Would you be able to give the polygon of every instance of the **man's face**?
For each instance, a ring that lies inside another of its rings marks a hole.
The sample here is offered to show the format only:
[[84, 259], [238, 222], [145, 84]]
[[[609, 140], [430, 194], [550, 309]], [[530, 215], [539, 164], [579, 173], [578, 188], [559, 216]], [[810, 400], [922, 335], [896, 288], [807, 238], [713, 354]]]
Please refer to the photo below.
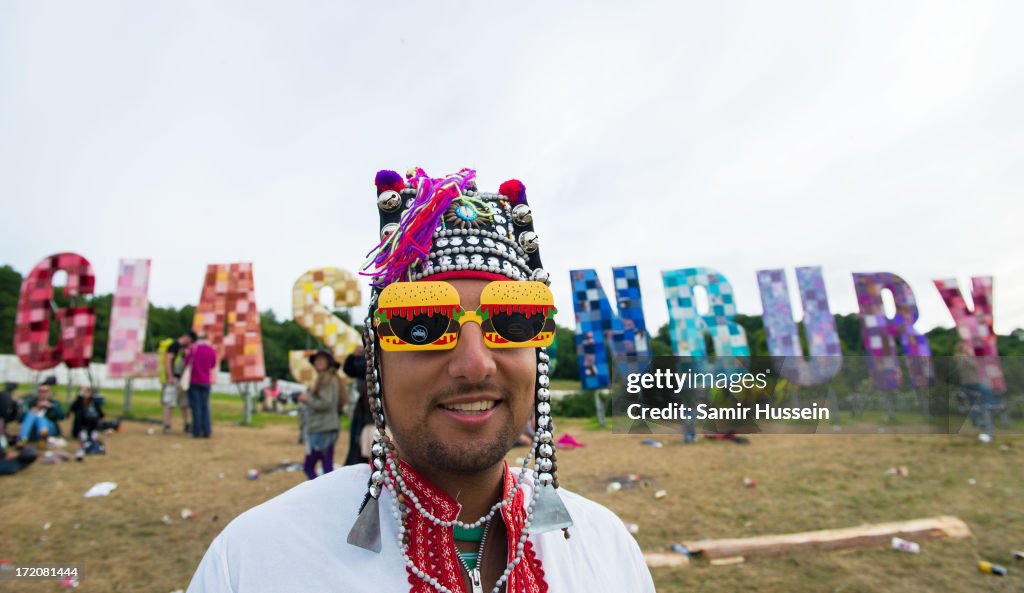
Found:
[[[380, 353], [385, 416], [399, 450], [404, 459], [418, 469], [431, 468], [458, 474], [477, 473], [500, 463], [532, 416], [536, 370], [536, 351], [532, 348], [490, 349], [485, 346], [480, 325], [468, 323], [462, 327], [456, 348], [445, 351]], [[478, 307], [480, 294], [487, 280], [451, 280], [451, 284], [458, 290], [464, 310], [473, 310]]]
[[46, 385], [41, 385], [38, 390], [38, 401], [49, 401], [51, 394], [51, 390], [50, 386]]
[[190, 336], [186, 335], [184, 335], [179, 338], [179, 344], [183, 347], [188, 347], [192, 344], [192, 340]]

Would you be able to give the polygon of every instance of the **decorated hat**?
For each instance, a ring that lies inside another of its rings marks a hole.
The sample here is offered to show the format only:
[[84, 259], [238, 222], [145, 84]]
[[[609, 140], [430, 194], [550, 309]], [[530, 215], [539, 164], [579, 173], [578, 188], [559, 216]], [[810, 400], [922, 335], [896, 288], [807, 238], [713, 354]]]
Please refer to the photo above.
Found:
[[[380, 362], [376, 354], [378, 338], [372, 322], [383, 289], [392, 283], [473, 278], [495, 281], [534, 281], [550, 284], [550, 277], [541, 264], [538, 239], [523, 183], [514, 179], [500, 184], [497, 194], [477, 191], [474, 169], [466, 169], [440, 179], [429, 177], [421, 168], [412, 169], [404, 177], [387, 169], [377, 173], [375, 182], [380, 221], [380, 243], [369, 253], [363, 274], [370, 277], [373, 288], [364, 327], [367, 393], [375, 427], [370, 462], [371, 469], [367, 492], [347, 539], [348, 543], [379, 553], [382, 549], [378, 499], [384, 488], [403, 490], [404, 484], [388, 468], [394, 465], [384, 412]], [[548, 377], [550, 358], [543, 348], [536, 348], [535, 415], [536, 437], [519, 476], [535, 475], [536, 492], [526, 519], [531, 535], [569, 527], [573, 522], [556, 491], [558, 484]], [[507, 566], [506, 575], [514, 568], [525, 572], [528, 563], [519, 563], [525, 547], [520, 544], [515, 564]], [[498, 291], [503, 299], [522, 299], [523, 291]], [[416, 565], [406, 557], [411, 574], [422, 580], [429, 571], [412, 570]], [[500, 506], [496, 505], [477, 524], [487, 521]], [[535, 456], [534, 472], [526, 467]]]
[[542, 268], [539, 251], [539, 239], [533, 227], [533, 217], [523, 183], [514, 179], [502, 183], [496, 194], [477, 191], [474, 169], [465, 169], [444, 178], [430, 178], [421, 168], [414, 168], [403, 177], [395, 171], [383, 170], [377, 173], [375, 180], [380, 221], [380, 242], [371, 252], [366, 268], [374, 267], [368, 274], [375, 289], [380, 289], [394, 281], [441, 280], [452, 278], [478, 278], [494, 280], [534, 280], [549, 283], [549, 274]]

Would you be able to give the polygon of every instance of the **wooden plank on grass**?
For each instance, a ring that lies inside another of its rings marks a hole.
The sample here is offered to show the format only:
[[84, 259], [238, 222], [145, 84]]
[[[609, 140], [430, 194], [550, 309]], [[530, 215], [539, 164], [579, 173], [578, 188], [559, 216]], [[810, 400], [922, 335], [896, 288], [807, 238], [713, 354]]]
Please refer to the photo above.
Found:
[[937, 537], [964, 538], [970, 536], [970, 529], [961, 519], [949, 516], [938, 517], [878, 524], [869, 524], [856, 527], [746, 538], [707, 540], [683, 543], [692, 554], [698, 554], [709, 560], [728, 559], [732, 562], [761, 557], [775, 557], [785, 555], [858, 548], [889, 546], [893, 536], [912, 540]]
[[648, 567], [685, 567], [689, 565], [690, 561], [688, 557], [680, 553], [644, 552], [645, 561]]

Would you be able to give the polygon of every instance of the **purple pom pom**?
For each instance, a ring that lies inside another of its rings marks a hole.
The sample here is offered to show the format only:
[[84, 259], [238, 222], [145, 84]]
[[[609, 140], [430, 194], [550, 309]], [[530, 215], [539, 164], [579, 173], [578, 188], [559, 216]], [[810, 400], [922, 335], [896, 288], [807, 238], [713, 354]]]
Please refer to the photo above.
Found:
[[405, 188], [405, 182], [401, 175], [394, 171], [390, 170], [379, 170], [375, 177], [375, 184], [379, 193], [390, 190], [399, 192]]

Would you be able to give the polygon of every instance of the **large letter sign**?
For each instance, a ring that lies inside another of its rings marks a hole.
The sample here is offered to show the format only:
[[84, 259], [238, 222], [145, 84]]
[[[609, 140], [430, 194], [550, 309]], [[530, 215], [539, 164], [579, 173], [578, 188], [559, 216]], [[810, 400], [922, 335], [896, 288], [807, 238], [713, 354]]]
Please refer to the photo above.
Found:
[[[321, 341], [340, 362], [361, 343], [362, 335], [321, 304], [319, 298], [321, 289], [328, 286], [333, 290], [333, 307], [360, 305], [361, 299], [358, 280], [352, 273], [335, 267], [309, 270], [297, 279], [293, 288], [293, 315], [295, 322]], [[311, 350], [289, 351], [289, 368], [293, 377], [300, 383], [312, 385], [315, 380], [315, 371], [308, 361]]]
[[14, 350], [19, 359], [28, 367], [35, 370], [48, 370], [63, 361], [69, 368], [87, 367], [92, 356], [95, 321], [94, 307], [88, 306], [69, 307], [57, 310], [55, 316], [60, 328], [60, 337], [56, 346], [49, 347], [50, 317], [54, 293], [53, 280], [55, 272], [64, 271], [67, 276], [67, 283], [63, 294], [70, 297], [94, 294], [95, 277], [91, 264], [82, 256], [72, 253], [59, 253], [44, 259], [27, 275], [22, 283], [15, 323]]
[[113, 300], [108, 338], [107, 367], [108, 378], [157, 377], [158, 373], [158, 356], [154, 353], [143, 354], [148, 316], [148, 287], [150, 271], [150, 259], [122, 259], [119, 263], [118, 283]]
[[[856, 294], [860, 311], [863, 343], [870, 356], [868, 360], [876, 387], [883, 390], [899, 389], [902, 385], [902, 372], [900, 368], [895, 340], [898, 336], [907, 361], [911, 385], [918, 388], [927, 386], [934, 375], [930, 358], [931, 353], [927, 338], [918, 332], [913, 326], [919, 316], [913, 292], [904, 280], [895, 274], [883, 272], [870, 274], [853, 273]], [[883, 290], [890, 290], [895, 304], [895, 316], [890, 319], [885, 315], [881, 294]]]
[[784, 269], [764, 270], [757, 272], [757, 276], [763, 308], [763, 319], [770, 356], [786, 358], [778, 372], [786, 379], [798, 385], [807, 387], [825, 383], [837, 374], [842, 364], [841, 349], [834, 318], [830, 310], [826, 291], [820, 267], [798, 267], [796, 272], [804, 315], [805, 334], [807, 338], [810, 360], [804, 360], [798, 329], [793, 317]]
[[219, 357], [227, 357], [232, 382], [249, 382], [260, 381], [265, 378], [265, 370], [261, 331], [255, 297], [252, 263], [231, 264], [212, 264], [208, 266], [200, 303], [196, 310], [193, 322], [194, 331], [207, 333], [211, 343], [216, 349]]
[[573, 270], [571, 274], [576, 322], [576, 342], [580, 373], [583, 389], [590, 390], [609, 387], [609, 372], [606, 351], [606, 343], [610, 343], [617, 367], [623, 375], [639, 372], [645, 369], [650, 356], [647, 333], [636, 266], [613, 268], [618, 309], [618, 315], [613, 312], [594, 269]]
[[1006, 392], [1005, 380], [997, 348], [997, 337], [994, 331], [994, 322], [992, 300], [993, 280], [992, 276], [972, 277], [972, 298], [974, 305], [973, 310], [969, 309], [955, 279], [934, 280], [935, 284], [954, 320], [960, 339], [971, 346], [974, 355], [977, 359], [980, 380], [996, 393]]
[[[737, 312], [732, 286], [727, 279], [715, 270], [701, 267], [667, 271], [662, 272], [669, 317], [670, 335], [675, 356], [693, 357], [700, 366], [706, 365], [708, 354], [704, 340], [705, 333], [711, 336], [717, 357], [727, 359], [751, 356], [743, 328], [732, 321]], [[693, 289], [699, 285], [706, 290], [709, 304], [709, 314], [703, 315], [698, 311]], [[726, 369], [742, 366], [734, 360], [725, 364]]]

